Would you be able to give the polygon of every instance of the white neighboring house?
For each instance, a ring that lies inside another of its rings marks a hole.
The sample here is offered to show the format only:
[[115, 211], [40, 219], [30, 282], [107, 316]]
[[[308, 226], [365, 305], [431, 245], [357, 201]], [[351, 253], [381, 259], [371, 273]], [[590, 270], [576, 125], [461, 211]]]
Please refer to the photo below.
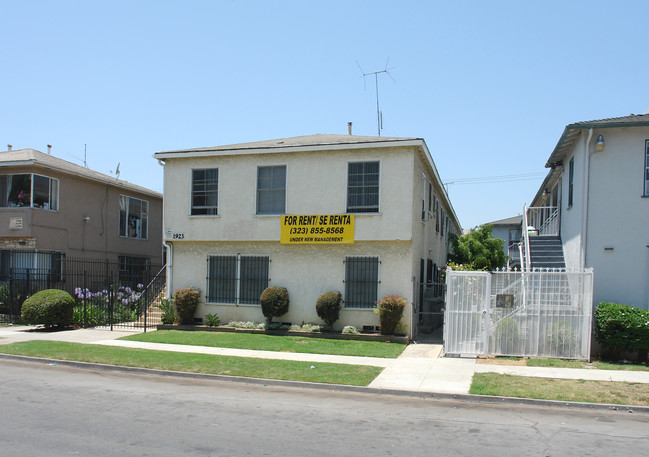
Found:
[[[460, 233], [461, 228], [424, 140], [420, 138], [395, 138], [318, 134], [306, 136], [206, 148], [159, 152], [154, 155], [164, 166], [164, 230], [169, 262], [168, 275], [169, 290], [192, 286], [201, 289], [201, 303], [196, 317], [217, 312], [222, 321], [264, 321], [258, 298], [267, 286], [286, 286], [290, 297], [289, 313], [276, 320], [296, 324], [304, 322], [321, 323], [315, 311], [316, 298], [325, 291], [341, 291], [345, 305], [335, 326], [376, 327], [379, 323], [374, 310], [375, 302], [385, 295], [399, 294], [409, 302], [402, 323], [410, 338], [415, 337], [423, 283], [438, 280], [437, 266], [446, 265], [450, 233]], [[328, 216], [324, 226], [321, 216]]]
[[[646, 308], [649, 303], [649, 192], [649, 115], [629, 115], [629, 116], [575, 123], [566, 126], [546, 165], [550, 170], [527, 211], [528, 223], [538, 230], [540, 237], [559, 234], [566, 268], [594, 268], [593, 306], [603, 301], [625, 304]], [[535, 256], [532, 251], [532, 266]]]

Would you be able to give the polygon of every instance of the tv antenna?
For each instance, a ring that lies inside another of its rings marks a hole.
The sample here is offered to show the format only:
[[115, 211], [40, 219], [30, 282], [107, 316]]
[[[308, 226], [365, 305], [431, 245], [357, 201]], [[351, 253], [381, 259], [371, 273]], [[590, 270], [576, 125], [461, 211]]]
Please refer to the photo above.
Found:
[[380, 136], [382, 128], [383, 130], [382, 112], [379, 105], [379, 95], [378, 74], [385, 73], [393, 82], [397, 83], [388, 72], [394, 68], [388, 68], [389, 56], [383, 70], [373, 72], [365, 73], [360, 65], [357, 60], [356, 62], [363, 76], [364, 85], [364, 89], [366, 89], [366, 76], [374, 75], [375, 77], [376, 98], [377, 114], [377, 126], [378, 136]]

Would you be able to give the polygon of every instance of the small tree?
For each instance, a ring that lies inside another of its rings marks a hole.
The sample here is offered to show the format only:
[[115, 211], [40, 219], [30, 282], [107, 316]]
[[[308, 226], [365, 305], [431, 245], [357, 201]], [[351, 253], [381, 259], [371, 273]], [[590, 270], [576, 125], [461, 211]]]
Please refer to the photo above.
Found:
[[272, 323], [273, 317], [278, 317], [283, 315], [288, 311], [289, 303], [289, 296], [286, 288], [282, 287], [273, 286], [265, 289], [262, 293], [260, 297], [262, 312], [266, 319], [267, 328]]
[[185, 288], [174, 291], [174, 302], [178, 319], [180, 324], [191, 325], [194, 323], [193, 319], [200, 300], [200, 290], [190, 287]]
[[23, 321], [28, 324], [42, 324], [48, 326], [59, 326], [63, 327], [72, 325], [73, 321], [74, 298], [68, 293], [64, 291], [56, 289], [48, 289], [39, 292], [28, 298], [23, 304], [21, 310], [21, 316]]
[[328, 328], [332, 329], [334, 322], [339, 319], [342, 300], [341, 292], [333, 291], [323, 293], [319, 296], [316, 302], [316, 310], [317, 314], [325, 323]]
[[391, 335], [395, 334], [396, 329], [402, 317], [407, 301], [403, 297], [396, 295], [389, 296], [385, 296], [377, 303], [377, 307], [376, 309], [379, 314], [380, 324], [380, 331], [382, 335]]
[[460, 236], [453, 234], [450, 235], [453, 248], [453, 254], [449, 256], [449, 260], [457, 264], [463, 265], [469, 269], [474, 270], [478, 270], [491, 271], [497, 268], [504, 268], [507, 263], [507, 257], [503, 249], [504, 245], [503, 240], [492, 236], [492, 225], [484, 225], [471, 230], [470, 233]]

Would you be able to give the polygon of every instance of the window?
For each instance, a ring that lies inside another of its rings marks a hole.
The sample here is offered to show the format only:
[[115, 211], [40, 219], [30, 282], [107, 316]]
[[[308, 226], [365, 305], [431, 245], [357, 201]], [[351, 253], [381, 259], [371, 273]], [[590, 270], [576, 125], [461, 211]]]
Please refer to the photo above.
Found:
[[148, 276], [150, 262], [148, 258], [124, 256], [118, 256], [119, 270], [119, 277], [120, 283], [133, 289], [136, 289], [138, 285], [146, 286], [148, 281]]
[[211, 303], [256, 304], [260, 304], [260, 297], [263, 290], [267, 288], [269, 283], [269, 274], [270, 258], [266, 256], [219, 255], [208, 256], [208, 272], [207, 301]]
[[645, 149], [645, 159], [644, 180], [644, 196], [649, 196], [649, 140], [646, 140]]
[[435, 213], [436, 222], [435, 224], [435, 228], [436, 232], [439, 232], [440, 228], [439, 226], [440, 220], [439, 208], [439, 204], [438, 200], [436, 196], [434, 196], [434, 204], [433, 209]]
[[441, 223], [440, 236], [444, 237], [444, 232], [446, 221], [445, 213], [443, 209], [440, 209], [441, 215]]
[[268, 166], [258, 167], [257, 172], [257, 214], [285, 214], [286, 178], [286, 165], [281, 166]]
[[148, 235], [148, 202], [146, 201], [126, 196], [120, 194], [120, 205], [119, 232], [120, 236], [129, 238], [142, 239], [147, 239]]
[[192, 171], [192, 192], [191, 215], [218, 215], [218, 169], [196, 169]]
[[4, 175], [0, 176], [0, 207], [29, 207], [57, 211], [58, 209], [58, 198], [59, 180], [35, 174], [17, 174], [13, 175]]
[[348, 164], [347, 204], [347, 213], [377, 213], [379, 210], [379, 161], [372, 162], [357, 162]]
[[426, 207], [426, 183], [427, 181], [425, 177], [422, 177], [422, 195], [421, 216], [421, 220], [423, 221], [427, 220]]
[[570, 159], [569, 166], [569, 178], [568, 187], [569, 185], [568, 194], [568, 208], [572, 207], [573, 205], [573, 192], [574, 170], [574, 157]]
[[345, 258], [345, 295], [344, 300], [346, 308], [373, 308], [377, 300], [379, 279], [379, 257], [362, 257], [354, 256]]

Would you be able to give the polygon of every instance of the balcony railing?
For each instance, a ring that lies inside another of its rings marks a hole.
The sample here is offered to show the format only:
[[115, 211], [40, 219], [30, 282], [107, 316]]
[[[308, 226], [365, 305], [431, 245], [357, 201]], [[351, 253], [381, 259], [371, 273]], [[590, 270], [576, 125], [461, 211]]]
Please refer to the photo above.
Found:
[[539, 235], [545, 235], [558, 236], [560, 232], [559, 215], [558, 207], [531, 207], [527, 208], [527, 216], [528, 230], [533, 230]]

